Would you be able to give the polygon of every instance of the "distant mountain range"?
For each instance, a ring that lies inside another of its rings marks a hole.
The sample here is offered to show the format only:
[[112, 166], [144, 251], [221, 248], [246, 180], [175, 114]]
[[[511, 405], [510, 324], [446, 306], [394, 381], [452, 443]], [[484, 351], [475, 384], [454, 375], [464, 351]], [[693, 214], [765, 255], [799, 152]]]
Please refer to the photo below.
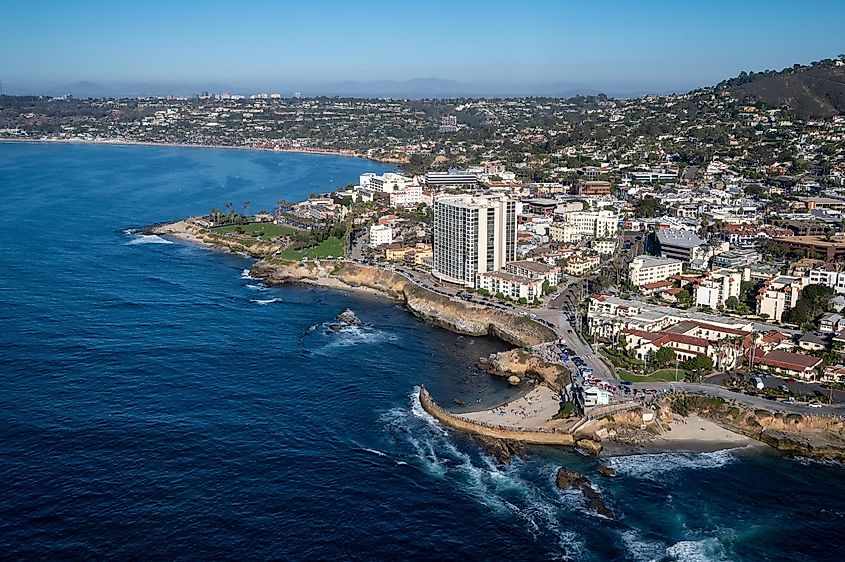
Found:
[[[417, 99], [426, 98], [524, 97], [528, 96], [566, 98], [578, 95], [595, 95], [602, 93], [614, 98], [633, 98], [651, 94], [667, 94], [672, 92], [662, 91], [646, 91], [626, 92], [623, 87], [610, 87], [599, 89], [564, 83], [475, 84], [437, 78], [418, 78], [405, 81], [345, 82], [305, 85], [300, 87], [282, 86], [242, 87], [216, 83], [187, 84], [175, 83], [125, 83], [103, 84], [85, 81], [51, 87], [24, 87], [20, 85], [6, 85], [5, 92], [13, 94], [34, 94], [58, 96], [69, 94], [77, 98], [138, 97], [171, 95], [178, 96], [189, 96], [202, 92], [249, 95], [260, 92], [277, 92], [287, 96], [296, 91], [305, 96], [332, 96], [374, 98], [384, 97]], [[845, 113], [845, 60], [826, 59], [809, 65], [797, 65], [780, 71], [746, 72], [717, 84], [716, 89], [726, 90], [733, 96], [751, 101], [761, 101], [777, 107], [786, 106], [792, 109], [799, 118], [827, 117]]]

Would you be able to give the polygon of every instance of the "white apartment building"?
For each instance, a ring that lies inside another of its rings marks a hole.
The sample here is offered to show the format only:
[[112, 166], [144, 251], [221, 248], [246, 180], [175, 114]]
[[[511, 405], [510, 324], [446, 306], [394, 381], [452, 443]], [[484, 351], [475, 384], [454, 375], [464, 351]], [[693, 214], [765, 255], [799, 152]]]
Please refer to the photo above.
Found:
[[838, 293], [845, 293], [845, 271], [828, 270], [825, 268], [817, 268], [809, 271], [809, 284], [821, 284], [832, 288]]
[[608, 238], [615, 236], [619, 219], [618, 215], [608, 210], [599, 211], [584, 211], [568, 213], [564, 216], [563, 222], [550, 224], [550, 238], [555, 241], [566, 243], [575, 243], [589, 237]]
[[442, 280], [467, 286], [475, 286], [478, 273], [492, 272], [502, 268], [507, 262], [516, 260], [516, 202], [505, 196], [495, 195], [473, 196], [468, 194], [436, 197], [434, 204], [434, 224], [433, 233], [434, 245], [433, 274]]
[[534, 279], [502, 271], [496, 271], [494, 272], [483, 272], [477, 274], [477, 288], [486, 290], [492, 295], [501, 294], [516, 300], [524, 298], [531, 303], [535, 298], [540, 298], [543, 293], [543, 278]]
[[713, 272], [697, 283], [695, 290], [695, 302], [697, 306], [715, 308], [719, 306], [724, 306], [728, 298], [733, 297], [739, 297], [740, 293], [740, 286], [743, 279], [743, 274], [735, 270], [721, 269]]
[[589, 273], [599, 266], [600, 262], [600, 257], [593, 255], [583, 255], [575, 254], [568, 258], [565, 265], [564, 270], [567, 274], [574, 276], [581, 276]]
[[666, 258], [661, 258], [645, 255], [635, 257], [629, 265], [629, 277], [632, 285], [639, 287], [647, 284], [665, 280], [672, 276], [682, 273], [683, 267], [683, 263], [678, 260]]
[[380, 176], [373, 173], [366, 173], [359, 176], [359, 184], [363, 187], [371, 189], [373, 191], [385, 193], [389, 194], [398, 191], [405, 191], [411, 185], [416, 183], [414, 179], [395, 173], [389, 172]]
[[392, 228], [388, 225], [381, 224], [371, 225], [369, 232], [369, 240], [370, 246], [374, 248], [383, 245], [392, 243]]
[[604, 256], [613, 254], [617, 245], [617, 240], [613, 239], [596, 239], [590, 242], [591, 249], [599, 254]]
[[556, 265], [550, 265], [540, 261], [535, 261], [521, 260], [507, 263], [503, 269], [505, 272], [533, 279], [540, 279], [541, 281], [548, 281], [550, 286], [555, 286], [559, 284], [561, 280], [561, 269]]
[[422, 186], [415, 184], [408, 184], [403, 190], [394, 191], [389, 193], [389, 205], [392, 207], [415, 207], [424, 202]]
[[784, 313], [796, 305], [801, 291], [807, 284], [808, 277], [800, 277], [780, 276], [769, 281], [761, 288], [757, 297], [757, 315], [765, 314], [773, 321], [780, 322]]

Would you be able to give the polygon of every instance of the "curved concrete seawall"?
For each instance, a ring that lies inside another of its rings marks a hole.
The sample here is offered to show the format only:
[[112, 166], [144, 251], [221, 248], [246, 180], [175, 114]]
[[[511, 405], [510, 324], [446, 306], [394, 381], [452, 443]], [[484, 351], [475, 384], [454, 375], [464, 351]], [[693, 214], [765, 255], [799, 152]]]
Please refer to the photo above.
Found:
[[448, 412], [436, 404], [428, 391], [424, 387], [420, 387], [419, 396], [420, 403], [424, 410], [444, 425], [460, 431], [501, 439], [512, 440], [530, 444], [575, 446], [575, 439], [573, 435], [567, 432], [549, 432], [530, 430], [520, 430], [484, 424], [469, 420]]

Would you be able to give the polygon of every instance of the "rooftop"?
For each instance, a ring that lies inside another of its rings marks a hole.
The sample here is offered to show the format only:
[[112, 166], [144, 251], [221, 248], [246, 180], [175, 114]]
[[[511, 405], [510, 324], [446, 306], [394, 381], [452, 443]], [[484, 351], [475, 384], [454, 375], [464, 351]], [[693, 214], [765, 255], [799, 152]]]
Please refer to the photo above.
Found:
[[670, 229], [662, 229], [658, 230], [657, 235], [658, 242], [663, 245], [687, 248], [694, 248], [702, 245], [706, 242], [693, 232], [680, 229], [668, 228]]

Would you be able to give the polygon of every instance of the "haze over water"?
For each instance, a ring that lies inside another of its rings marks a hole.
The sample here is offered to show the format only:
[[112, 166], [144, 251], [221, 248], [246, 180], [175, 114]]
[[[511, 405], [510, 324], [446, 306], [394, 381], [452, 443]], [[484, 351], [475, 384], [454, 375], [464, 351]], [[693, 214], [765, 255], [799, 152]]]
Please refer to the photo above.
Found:
[[[392, 559], [759, 560], [842, 560], [845, 488], [841, 467], [787, 460], [773, 453], [660, 454], [611, 459], [620, 476], [611, 481], [594, 476], [595, 460], [548, 448], [531, 448], [528, 460], [496, 467], [469, 438], [438, 427], [411, 399], [415, 386], [423, 383], [447, 406], [454, 399], [492, 403], [511, 393], [502, 381], [474, 371], [474, 360], [506, 346], [493, 338], [463, 338], [422, 323], [391, 302], [371, 297], [297, 286], [266, 288], [243, 275], [249, 260], [154, 237], [135, 236], [128, 229], [250, 200], [252, 210], [270, 209], [278, 198], [297, 199], [355, 181], [360, 172], [390, 169], [361, 159], [227, 150], [71, 145], [0, 144], [0, 407], [0, 551], [3, 557], [33, 559], [82, 558]], [[556, 491], [553, 473], [563, 464], [593, 477], [619, 521], [604, 520], [585, 510], [578, 495]], [[359, 314], [364, 326], [329, 335], [323, 325], [347, 307]]]

